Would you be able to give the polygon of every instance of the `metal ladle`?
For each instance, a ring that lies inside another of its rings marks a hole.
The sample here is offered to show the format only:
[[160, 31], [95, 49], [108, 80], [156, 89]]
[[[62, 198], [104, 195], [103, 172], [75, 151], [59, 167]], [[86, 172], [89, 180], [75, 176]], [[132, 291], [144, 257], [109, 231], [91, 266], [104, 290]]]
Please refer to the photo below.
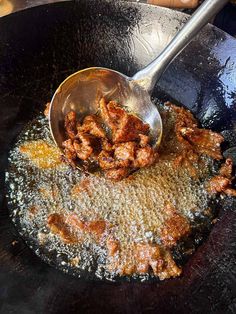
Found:
[[74, 110], [80, 118], [86, 115], [97, 112], [99, 99], [103, 96], [108, 100], [116, 100], [120, 104], [125, 106], [129, 112], [134, 113], [144, 121], [150, 125], [150, 134], [154, 147], [160, 143], [162, 134], [162, 121], [157, 108], [152, 102], [150, 96], [155, 84], [170, 63], [186, 46], [210, 20], [229, 0], [206, 0], [195, 12], [180, 31], [176, 35], [158, 57], [143, 69], [137, 73], [131, 78], [119, 72], [110, 69], [99, 67], [88, 68], [77, 72], [71, 75], [60, 84], [53, 97], [51, 102], [49, 114], [49, 120], [51, 132], [54, 140], [57, 145], [62, 149], [62, 143], [66, 138], [64, 127], [64, 122], [65, 116], [69, 111]]

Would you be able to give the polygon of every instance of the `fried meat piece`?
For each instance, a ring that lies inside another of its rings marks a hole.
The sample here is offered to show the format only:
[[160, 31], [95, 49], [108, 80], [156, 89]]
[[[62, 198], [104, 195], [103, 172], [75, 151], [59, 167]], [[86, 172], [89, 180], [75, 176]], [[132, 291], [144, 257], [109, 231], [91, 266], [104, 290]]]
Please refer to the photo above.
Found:
[[195, 127], [193, 128], [197, 127], [197, 120], [196, 120], [191, 112], [183, 107], [180, 107], [175, 105], [168, 101], [168, 102], [165, 103], [165, 105], [170, 107], [178, 116], [178, 118], [176, 122], [176, 126], [179, 128], [188, 126]]
[[106, 221], [102, 220], [85, 221], [81, 220], [80, 220], [76, 214], [72, 214], [68, 216], [67, 217], [67, 223], [74, 228], [76, 228], [84, 232], [87, 232], [92, 234], [98, 238], [100, 239], [106, 231], [107, 225]]
[[154, 275], [159, 277], [161, 280], [167, 278], [179, 276], [181, 272], [181, 270], [175, 263], [169, 251], [163, 248], [156, 244], [146, 243], [140, 243], [134, 244], [131, 248], [123, 250], [118, 243], [112, 241], [111, 243], [107, 241], [108, 261], [109, 259], [108, 269], [113, 272], [115, 272], [123, 276], [123, 275], [144, 274], [149, 273], [150, 269], [151, 269]]
[[131, 168], [116, 168], [118, 169], [114, 169], [106, 170], [105, 172], [105, 176], [106, 178], [111, 180], [114, 181], [119, 181], [125, 178], [129, 175], [131, 170], [129, 169]]
[[84, 133], [88, 133], [98, 138], [105, 138], [106, 136], [105, 132], [99, 122], [99, 118], [95, 115], [89, 115], [84, 118], [82, 126], [80, 126], [77, 128], [79, 133], [83, 132]]
[[163, 254], [163, 258], [165, 262], [165, 266], [162, 270], [158, 275], [161, 281], [162, 280], [167, 279], [172, 277], [176, 277], [180, 276], [181, 272], [182, 272], [181, 268], [178, 267], [175, 262], [170, 252], [171, 251], [165, 250]]
[[44, 114], [47, 119], [49, 115], [50, 106], [50, 102], [48, 102], [45, 106]]
[[85, 230], [86, 230], [91, 233], [95, 234], [96, 236], [101, 237], [104, 233], [106, 229], [106, 222], [103, 220], [99, 220], [95, 221], [85, 222]]
[[228, 196], [236, 197], [236, 190], [232, 188], [227, 188], [224, 190], [224, 194], [226, 194]]
[[50, 229], [52, 233], [57, 234], [64, 242], [69, 244], [78, 243], [83, 233], [88, 233], [93, 235], [98, 241], [103, 236], [107, 228], [107, 224], [105, 220], [100, 220], [86, 221], [80, 220], [76, 214], [71, 214], [66, 216], [58, 213], [53, 214], [49, 215], [47, 222]]
[[214, 194], [221, 193], [225, 194], [229, 196], [236, 196], [236, 190], [231, 187], [231, 180], [227, 178], [220, 176], [215, 176], [208, 182], [207, 186], [207, 190], [210, 194]]
[[[87, 159], [92, 155], [93, 151], [92, 144], [93, 138], [88, 134], [80, 132], [78, 132], [76, 136], [76, 140], [74, 140], [73, 145], [73, 146], [78, 158], [82, 160], [86, 160]], [[80, 141], [80, 142], [77, 140], [78, 138]]]
[[139, 145], [142, 147], [144, 147], [148, 145], [150, 140], [149, 136], [143, 134], [139, 134], [140, 141]]
[[121, 168], [125, 168], [129, 167], [130, 163], [128, 159], [124, 160], [120, 159], [120, 160], [115, 159], [113, 156], [113, 152], [102, 151], [99, 155], [98, 158], [99, 166], [104, 170], [114, 169]]
[[115, 150], [114, 152], [114, 156], [117, 160], [121, 160], [134, 161], [135, 155], [136, 143], [134, 142], [124, 142], [126, 143], [122, 143], [114, 145]]
[[139, 134], [147, 134], [149, 131], [149, 125], [142, 122], [140, 119], [133, 115], [129, 114], [123, 109], [115, 102], [111, 100], [107, 105], [104, 98], [102, 98], [99, 104], [101, 112], [101, 116], [107, 125], [112, 131], [112, 138], [114, 143], [118, 143], [139, 140]]
[[119, 241], [114, 239], [113, 237], [109, 237], [106, 241], [107, 252], [108, 256], [112, 257], [119, 251], [120, 247], [120, 243]]
[[74, 153], [74, 154], [76, 158], [76, 155], [75, 148], [74, 148], [72, 139], [67, 139], [69, 140], [64, 141], [62, 144], [63, 147], [72, 153]]
[[117, 181], [128, 176], [132, 169], [148, 166], [154, 163], [156, 155], [152, 147], [148, 145], [149, 139], [147, 135], [149, 131], [149, 125], [145, 124], [138, 118], [128, 113], [123, 109], [114, 101], [107, 103], [103, 97], [99, 102], [100, 110], [100, 114], [103, 121], [112, 131], [112, 139], [109, 139], [105, 131], [102, 127], [100, 118], [95, 115], [89, 115], [84, 118], [82, 125], [76, 123], [76, 116], [74, 111], [69, 112], [65, 118], [65, 128], [69, 139], [63, 142], [65, 159], [74, 167], [76, 166], [75, 162], [77, 159], [85, 161], [91, 158], [98, 163], [101, 169], [106, 171], [105, 176], [112, 180]]
[[118, 127], [120, 122], [119, 122], [122, 118], [123, 116], [127, 114], [116, 102], [112, 101], [111, 101], [107, 104], [105, 100], [105, 98], [101, 98], [100, 102], [99, 103], [99, 107], [101, 111], [101, 116], [105, 123], [112, 131], [116, 131], [116, 130]]
[[193, 149], [201, 155], [202, 154], [208, 155], [214, 159], [219, 160], [223, 158], [221, 153], [221, 149], [220, 145], [224, 140], [223, 136], [210, 130], [194, 128], [187, 128], [183, 127], [185, 128], [181, 128], [180, 132], [185, 140], [187, 140], [190, 145], [192, 145]]
[[116, 168], [116, 162], [112, 155], [113, 155], [112, 152], [109, 152], [104, 150], [99, 154], [98, 158], [99, 166], [104, 170]]
[[219, 175], [214, 177], [208, 182], [208, 184], [207, 189], [210, 194], [214, 194], [224, 192], [231, 184], [231, 180], [225, 177]]
[[147, 145], [146, 147], [140, 148], [136, 150], [136, 156], [134, 161], [133, 164], [135, 168], [139, 168], [146, 167], [151, 165], [156, 161], [157, 155], [157, 154], [151, 146]]
[[224, 176], [223, 177], [231, 179], [232, 177], [233, 166], [233, 162], [231, 158], [227, 158], [225, 161], [225, 162], [221, 167], [219, 171], [220, 176]]
[[232, 188], [232, 181], [234, 178], [233, 176], [232, 178], [233, 163], [231, 159], [227, 158], [225, 162], [221, 167], [219, 171], [219, 175], [215, 176], [208, 181], [207, 186], [207, 191], [211, 194], [223, 193], [229, 196], [233, 196], [236, 197], [236, 190]]
[[224, 140], [223, 136], [210, 130], [198, 128], [197, 121], [193, 116], [190, 111], [187, 110], [182, 107], [176, 106], [167, 101], [166, 105], [173, 109], [177, 116], [176, 119], [175, 129], [177, 140], [184, 145], [184, 148], [190, 151], [192, 150], [200, 155], [204, 154], [209, 156], [214, 159], [218, 160], [222, 159], [222, 157], [220, 145]]
[[72, 139], [69, 139], [65, 141], [62, 144], [62, 145], [64, 148], [64, 155], [66, 160], [65, 161], [69, 163], [72, 167], [74, 167], [76, 166], [74, 161], [76, 160], [77, 155], [75, 149], [73, 145], [73, 143]]
[[113, 146], [109, 141], [107, 138], [105, 138], [101, 140], [102, 150], [109, 152], [112, 152], [113, 150]]
[[77, 125], [76, 118], [76, 113], [74, 111], [70, 111], [65, 117], [65, 129], [67, 134], [69, 138], [74, 139], [74, 138], [76, 135], [76, 123]]
[[150, 267], [155, 275], [159, 275], [157, 274], [162, 270], [164, 265], [164, 261], [162, 257], [161, 251], [159, 246], [155, 244], [144, 244], [140, 243], [136, 245], [135, 252], [136, 268], [136, 272], [140, 274], [148, 273]]
[[139, 134], [147, 134], [149, 131], [149, 125], [144, 123], [138, 118], [133, 115], [127, 114], [122, 117], [122, 118], [117, 129], [113, 134], [112, 138], [114, 143], [126, 142], [131, 141], [139, 140]]
[[161, 237], [163, 244], [167, 247], [171, 247], [175, 245], [180, 239], [186, 236], [190, 233], [190, 225], [187, 219], [181, 215], [175, 212], [171, 216], [171, 217], [166, 220], [162, 229], [161, 230]]
[[47, 222], [48, 225], [52, 233], [56, 234], [57, 235], [66, 243], [70, 244], [76, 243], [78, 242], [78, 238], [66, 222], [64, 216], [60, 214], [55, 213], [50, 215], [49, 216]]

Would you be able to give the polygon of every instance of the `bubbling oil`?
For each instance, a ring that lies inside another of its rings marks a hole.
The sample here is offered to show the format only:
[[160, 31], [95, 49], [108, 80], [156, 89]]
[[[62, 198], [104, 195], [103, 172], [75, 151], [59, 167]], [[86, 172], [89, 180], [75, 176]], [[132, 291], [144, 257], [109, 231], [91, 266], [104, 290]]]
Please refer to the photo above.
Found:
[[[209, 158], [204, 158], [205, 167], [197, 169], [198, 174], [197, 178], [192, 178], [185, 167], [176, 167], [173, 162], [173, 157], [165, 153], [153, 167], [140, 169], [129, 178], [118, 182], [112, 182], [99, 175], [86, 175], [59, 161], [61, 153], [55, 146], [51, 138], [47, 120], [43, 115], [39, 115], [35, 120], [28, 124], [19, 137], [9, 156], [9, 168], [6, 174], [8, 189], [8, 201], [12, 219], [22, 235], [37, 254], [47, 261], [66, 272], [70, 270], [79, 277], [85, 271], [92, 272], [99, 278], [113, 279], [113, 275], [106, 271], [106, 249], [94, 241], [90, 236], [86, 236], [82, 242], [77, 244], [66, 244], [56, 235], [51, 232], [47, 225], [47, 219], [50, 214], [57, 213], [65, 214], [74, 213], [84, 220], [107, 220], [114, 228], [114, 237], [119, 240], [123, 247], [127, 246], [132, 242], [147, 241], [160, 242], [160, 231], [166, 217], [165, 208], [166, 204], [170, 203], [177, 208], [179, 213], [185, 217], [194, 225], [196, 217], [203, 217], [209, 201], [208, 195], [204, 188], [205, 181], [213, 174], [208, 169], [214, 169], [213, 161]], [[166, 133], [173, 127], [174, 119], [173, 117], [163, 126]], [[168, 141], [168, 135], [163, 140]], [[38, 150], [38, 154], [31, 153]], [[173, 138], [169, 138], [170, 143]], [[163, 143], [165, 148], [167, 143]], [[145, 278], [149, 278], [148, 274]]]

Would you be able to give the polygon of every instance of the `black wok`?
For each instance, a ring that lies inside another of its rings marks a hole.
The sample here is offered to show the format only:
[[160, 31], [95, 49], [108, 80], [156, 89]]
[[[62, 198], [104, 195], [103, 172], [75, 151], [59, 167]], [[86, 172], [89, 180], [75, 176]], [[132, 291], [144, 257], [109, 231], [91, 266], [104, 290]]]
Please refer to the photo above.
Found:
[[[218, 205], [220, 209], [219, 218], [206, 241], [202, 244], [186, 264], [181, 277], [160, 282], [125, 282], [113, 283], [80, 279], [65, 275], [44, 263], [30, 250], [19, 236], [9, 217], [5, 199], [4, 178], [8, 152], [20, 131], [23, 127], [52, 95], [59, 83], [70, 74], [80, 69], [92, 66], [104, 66], [131, 75], [150, 61], [161, 49], [185, 20], [187, 16], [170, 10], [146, 5], [115, 1], [82, 0], [77, 2], [69, 1], [45, 5], [29, 9], [0, 18], [0, 144], [1, 156], [0, 267], [0, 313], [172, 313], [235, 313], [235, 290], [235, 229], [236, 219], [235, 208], [236, 202], [231, 199], [221, 200]], [[170, 99], [187, 107], [198, 117], [203, 126], [223, 133], [226, 139], [224, 146], [225, 154], [235, 154], [236, 138], [235, 134], [236, 108], [236, 40], [209, 24], [202, 32], [173, 63], [163, 76], [154, 92], [154, 96], [164, 100]]]

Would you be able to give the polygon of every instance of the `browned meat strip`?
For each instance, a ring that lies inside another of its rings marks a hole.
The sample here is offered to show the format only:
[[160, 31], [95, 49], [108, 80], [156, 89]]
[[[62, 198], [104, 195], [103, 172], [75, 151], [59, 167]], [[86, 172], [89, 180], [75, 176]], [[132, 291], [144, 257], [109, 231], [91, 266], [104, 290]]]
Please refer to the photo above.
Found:
[[150, 272], [149, 271], [150, 266], [152, 270], [155, 275], [159, 275], [157, 274], [163, 269], [164, 265], [164, 261], [162, 257], [161, 251], [158, 245], [156, 244], [141, 244], [141, 243], [136, 245], [135, 252], [136, 268], [136, 272], [140, 274], [146, 273]]
[[168, 101], [168, 102], [165, 103], [165, 105], [170, 107], [178, 116], [178, 121], [175, 122], [182, 126], [188, 126], [197, 127], [197, 120], [196, 120], [191, 112], [183, 107], [180, 107], [175, 105]]
[[186, 149], [190, 151], [192, 150], [200, 155], [204, 154], [218, 160], [223, 158], [222, 157], [220, 145], [224, 139], [220, 134], [210, 131], [212, 130], [200, 129], [198, 128], [196, 120], [190, 112], [182, 107], [175, 106], [169, 102], [165, 103], [174, 110], [177, 115], [176, 120], [175, 130], [178, 141], [184, 145], [184, 150]]
[[107, 105], [104, 98], [102, 98], [99, 105], [101, 111], [101, 115], [107, 125], [113, 132], [112, 137], [114, 143], [126, 142], [130, 141], [139, 140], [139, 134], [147, 134], [149, 131], [149, 125], [143, 123], [140, 119], [133, 115], [129, 114], [123, 109], [115, 102], [111, 100]]
[[78, 132], [76, 136], [76, 138], [80, 140], [80, 143], [78, 140], [74, 140], [73, 145], [78, 158], [82, 160], [86, 160], [92, 155], [93, 151], [92, 144], [93, 138], [88, 134], [80, 132]]
[[64, 216], [60, 214], [55, 213], [50, 215], [49, 216], [47, 222], [51, 232], [57, 235], [66, 243], [76, 243], [78, 242], [78, 238], [73, 232], [65, 221], [65, 217]]
[[109, 237], [106, 242], [107, 249], [108, 253], [107, 251], [108, 256], [112, 257], [118, 252], [120, 248], [120, 244], [119, 241], [118, 241], [111, 237]]
[[67, 140], [62, 143], [62, 145], [64, 148], [64, 155], [66, 159], [67, 162], [74, 167], [76, 166], [74, 161], [76, 160], [77, 155], [73, 145], [73, 141], [70, 139]]
[[225, 162], [221, 167], [219, 173], [221, 176], [231, 179], [232, 177], [233, 166], [233, 162], [232, 159], [228, 158], [227, 158]]
[[104, 170], [111, 169], [116, 167], [116, 162], [112, 156], [112, 153], [107, 151], [103, 151], [99, 154], [98, 158], [99, 164], [101, 168], [102, 169]]
[[130, 169], [128, 168], [116, 168], [118, 169], [114, 169], [106, 170], [105, 173], [106, 178], [107, 178], [113, 181], [119, 181], [127, 177], [130, 173]]
[[178, 267], [175, 262], [170, 252], [171, 251], [165, 250], [163, 254], [163, 258], [165, 262], [165, 266], [162, 270], [162, 271], [158, 273], [158, 275], [161, 281], [168, 278], [181, 276], [180, 275], [182, 271], [181, 268]]
[[75, 153], [75, 157], [76, 156], [75, 149], [73, 145], [73, 143], [72, 139], [67, 139], [69, 140], [64, 141], [62, 144], [64, 148], [65, 148], [72, 153]]
[[160, 279], [162, 279], [179, 276], [181, 274], [181, 270], [175, 263], [169, 251], [160, 247], [156, 244], [146, 243], [141, 243], [135, 244], [130, 248], [122, 250], [122, 248], [116, 246], [117, 243], [111, 242], [111, 249], [109, 248], [110, 242], [107, 246], [109, 264], [108, 269], [121, 275], [143, 274], [148, 273], [151, 269], [155, 276], [159, 276]]
[[140, 140], [139, 146], [140, 145], [142, 147], [144, 147], [148, 145], [150, 140], [149, 136], [143, 134], [139, 134]]
[[102, 140], [102, 150], [109, 152], [112, 152], [113, 150], [113, 146], [109, 141], [109, 140], [105, 138], [103, 139]]
[[102, 98], [99, 103], [99, 107], [101, 111], [101, 116], [104, 121], [109, 128], [113, 131], [116, 131], [122, 118], [124, 116], [127, 114], [116, 102], [112, 101], [111, 101], [107, 104], [104, 98]]
[[119, 160], [135, 161], [134, 160], [135, 156], [135, 152], [136, 144], [135, 142], [124, 142], [126, 143], [122, 143], [114, 145], [115, 150], [114, 153], [114, 157]]
[[99, 122], [99, 118], [95, 115], [89, 115], [84, 118], [84, 120], [82, 126], [78, 127], [78, 130], [79, 132], [88, 133], [96, 137], [101, 138], [105, 138], [106, 136], [105, 132]]
[[76, 113], [74, 111], [70, 111], [65, 117], [65, 129], [67, 134], [69, 138], [74, 139], [74, 138], [76, 134], [76, 123], [77, 125], [76, 118]]
[[229, 157], [221, 167], [219, 171], [219, 175], [215, 176], [208, 181], [207, 186], [207, 191], [211, 194], [221, 193], [225, 194], [229, 196], [236, 196], [236, 190], [231, 187], [232, 185], [232, 181], [234, 178], [232, 177], [233, 163], [232, 161]]
[[148, 146], [141, 148], [137, 149], [136, 153], [136, 157], [133, 164], [135, 168], [139, 168], [148, 166], [152, 165], [155, 161], [157, 157], [157, 153], [155, 153], [154, 149], [150, 146], [148, 144]]
[[[109, 179], [117, 181], [128, 176], [131, 171], [138, 168], [148, 166], [155, 162], [157, 156], [153, 149], [148, 145], [149, 139], [148, 135], [149, 129], [149, 125], [143, 123], [140, 119], [133, 115], [129, 114], [114, 101], [107, 103], [103, 97], [99, 102], [101, 118], [96, 115], [89, 115], [85, 117], [82, 125], [77, 124], [77, 133], [75, 136], [76, 122], [76, 113], [72, 111], [68, 113], [65, 119], [65, 128], [69, 139], [63, 143], [65, 150], [64, 152], [66, 160], [74, 166], [77, 159], [85, 161], [89, 159], [97, 162], [102, 170], [108, 170], [105, 175]], [[111, 129], [112, 135], [110, 139], [101, 125], [102, 121]]]
[[85, 230], [86, 230], [91, 233], [99, 237], [101, 237], [104, 233], [106, 229], [106, 222], [103, 220], [96, 220], [98, 221], [94, 221], [86, 222], [85, 225]]
[[161, 237], [163, 244], [167, 247], [171, 247], [177, 244], [178, 240], [179, 240], [184, 237], [190, 233], [190, 225], [187, 219], [177, 213], [173, 213], [170, 218], [166, 220], [163, 227], [161, 231]]
[[49, 115], [50, 106], [50, 102], [48, 102], [45, 106], [44, 114], [47, 119]]
[[236, 190], [232, 188], [228, 188], [224, 190], [224, 194], [228, 195], [229, 196], [236, 197]]
[[222, 159], [222, 157], [220, 145], [224, 140], [223, 136], [210, 130], [194, 128], [181, 128], [180, 132], [182, 133], [183, 138], [187, 140], [189, 144], [193, 146], [194, 150], [200, 154], [204, 154], [209, 156], [213, 158], [214, 159], [218, 160]]
[[68, 216], [67, 217], [67, 223], [68, 223], [74, 228], [76, 228], [84, 232], [87, 232], [92, 234], [98, 238], [100, 239], [106, 231], [107, 225], [106, 221], [102, 220], [86, 221], [80, 220], [76, 214], [72, 214]]
[[133, 115], [127, 114], [122, 117], [122, 118], [116, 131], [117, 132], [114, 132], [112, 136], [114, 144], [115, 143], [125, 142], [139, 140], [139, 134], [147, 134], [149, 131], [149, 125], [144, 123], [138, 118]]
[[231, 180], [222, 176], [219, 175], [214, 177], [208, 182], [207, 189], [210, 194], [213, 194], [223, 192], [231, 185]]

